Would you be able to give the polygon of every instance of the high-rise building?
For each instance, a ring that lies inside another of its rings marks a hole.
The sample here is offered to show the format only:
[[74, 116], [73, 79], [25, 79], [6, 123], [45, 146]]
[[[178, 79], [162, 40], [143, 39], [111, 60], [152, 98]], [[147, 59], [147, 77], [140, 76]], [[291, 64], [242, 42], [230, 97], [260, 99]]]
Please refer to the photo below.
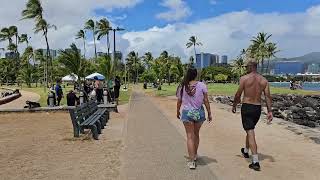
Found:
[[295, 75], [299, 73], [304, 73], [305, 67], [305, 66], [302, 62], [294, 61], [278, 61], [280, 62], [275, 62], [274, 69], [274, 74], [280, 75], [283, 74], [288, 74]]
[[[54, 60], [58, 55], [58, 54], [57, 50], [50, 49], [49, 52], [50, 50], [50, 55]], [[47, 54], [47, 49], [39, 49], [39, 51], [42, 51], [43, 56], [46, 56]]]
[[97, 56], [99, 57], [108, 55], [106, 54], [108, 53], [99, 52], [97, 52]]
[[221, 62], [219, 63], [224, 64], [228, 64], [228, 56], [226, 55], [222, 55], [221, 58]]
[[307, 72], [309, 73], [316, 74], [320, 73], [320, 65], [318, 64], [310, 64], [309, 66], [308, 64]]
[[[123, 58], [123, 55], [121, 51], [116, 51], [115, 55], [117, 60], [120, 62], [122, 62]], [[113, 59], [114, 55], [113, 57], [113, 52], [110, 54], [112, 59]]]
[[0, 59], [6, 58], [5, 57], [5, 49], [0, 48]]
[[14, 52], [6, 52], [5, 54], [5, 58], [8, 59], [14, 59], [19, 58], [20, 54], [17, 52], [18, 53]]
[[196, 67], [199, 68], [204, 68], [215, 65], [216, 64], [219, 62], [219, 56], [214, 54], [206, 53], [199, 53], [201, 54], [196, 54]]

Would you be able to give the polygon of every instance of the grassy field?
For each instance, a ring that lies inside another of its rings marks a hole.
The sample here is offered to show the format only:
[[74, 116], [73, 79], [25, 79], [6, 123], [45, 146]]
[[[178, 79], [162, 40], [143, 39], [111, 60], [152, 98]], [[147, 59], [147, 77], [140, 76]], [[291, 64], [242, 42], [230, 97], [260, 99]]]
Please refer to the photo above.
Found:
[[[24, 85], [17, 87], [19, 86], [9, 86], [8, 88], [14, 89], [18, 89], [26, 91], [33, 92], [40, 95], [40, 99], [39, 102], [42, 107], [47, 106], [48, 89], [44, 89], [43, 87], [36, 87], [33, 84], [31, 88], [28, 88], [24, 83]], [[124, 104], [128, 103], [132, 91], [132, 87], [130, 86], [129, 85], [128, 91], [120, 91], [119, 104]], [[73, 85], [69, 85], [63, 84], [62, 85], [64, 96], [64, 98], [62, 98], [61, 105], [65, 105], [67, 104], [66, 95], [71, 90], [73, 90]]]
[[[224, 95], [231, 96], [235, 94], [238, 88], [238, 84], [219, 84], [215, 83], [217, 84], [209, 84], [208, 86], [208, 90], [210, 95]], [[159, 91], [155, 89], [150, 89], [144, 90], [148, 93], [155, 94], [153, 95], [160, 96], [174, 96], [178, 85], [177, 84], [173, 84], [169, 85], [166, 84], [162, 86], [162, 90]], [[316, 91], [295, 90], [285, 89], [287, 88], [281, 88], [271, 87], [271, 93], [274, 94], [297, 94], [304, 95], [315, 94], [319, 94], [320, 96], [320, 92]]]

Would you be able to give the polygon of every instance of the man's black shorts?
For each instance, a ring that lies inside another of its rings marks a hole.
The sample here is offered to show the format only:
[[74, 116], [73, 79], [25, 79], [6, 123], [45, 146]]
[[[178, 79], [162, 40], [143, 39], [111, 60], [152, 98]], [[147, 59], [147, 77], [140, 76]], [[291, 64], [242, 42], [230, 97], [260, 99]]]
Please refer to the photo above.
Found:
[[242, 122], [244, 130], [251, 130], [255, 129], [255, 127], [259, 120], [261, 115], [261, 105], [257, 105], [249, 104], [243, 103], [245, 104], [242, 104], [241, 112]]

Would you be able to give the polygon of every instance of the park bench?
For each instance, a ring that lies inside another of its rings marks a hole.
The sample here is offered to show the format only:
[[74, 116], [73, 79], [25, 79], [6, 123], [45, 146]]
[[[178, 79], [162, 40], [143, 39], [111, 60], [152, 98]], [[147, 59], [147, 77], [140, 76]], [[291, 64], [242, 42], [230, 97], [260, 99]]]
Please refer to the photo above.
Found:
[[93, 138], [98, 141], [98, 137], [100, 133], [101, 135], [101, 129], [104, 129], [109, 119], [109, 112], [107, 107], [105, 108], [100, 108], [98, 107], [98, 103], [93, 100], [90, 101], [79, 106], [73, 109], [69, 110], [73, 126], [74, 132], [74, 137], [79, 137], [80, 133], [84, 134], [84, 129], [90, 129], [92, 133]]

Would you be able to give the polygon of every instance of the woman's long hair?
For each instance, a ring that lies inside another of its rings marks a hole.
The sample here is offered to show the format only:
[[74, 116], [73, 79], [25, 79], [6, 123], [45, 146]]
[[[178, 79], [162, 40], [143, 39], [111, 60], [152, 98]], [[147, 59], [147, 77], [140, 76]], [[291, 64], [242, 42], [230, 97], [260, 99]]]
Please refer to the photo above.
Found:
[[195, 80], [197, 76], [197, 70], [194, 68], [189, 68], [186, 73], [182, 82], [179, 86], [177, 90], [177, 93], [179, 89], [180, 91], [180, 95], [182, 100], [183, 94], [183, 90], [185, 89], [189, 96], [190, 95], [191, 97], [191, 94], [188, 93], [191, 92], [189, 84], [191, 80], [192, 81]]

